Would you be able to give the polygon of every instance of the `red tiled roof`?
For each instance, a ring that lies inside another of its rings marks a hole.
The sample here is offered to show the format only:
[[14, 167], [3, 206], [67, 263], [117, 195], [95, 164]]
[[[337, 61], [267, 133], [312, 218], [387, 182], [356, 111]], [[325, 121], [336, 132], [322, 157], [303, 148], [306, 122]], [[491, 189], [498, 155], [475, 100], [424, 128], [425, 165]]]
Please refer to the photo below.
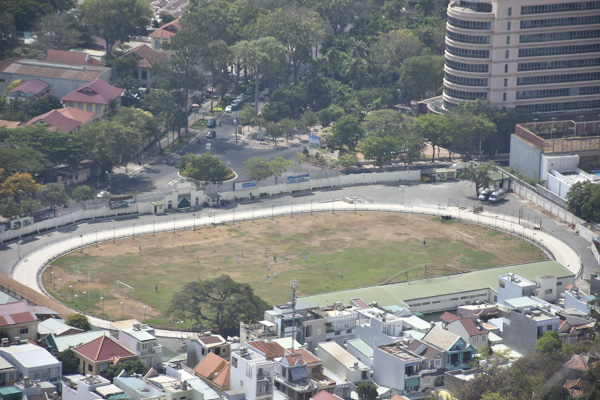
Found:
[[[406, 349], [420, 356], [425, 358], [426, 360], [430, 360], [438, 354], [442, 352], [442, 350], [437, 348], [431, 344], [415, 339], [406, 347]], [[419, 350], [417, 353], [417, 348]]]
[[4, 127], [9, 129], [13, 129], [20, 126], [21, 124], [21, 122], [20, 121], [16, 121], [0, 120], [0, 127]]
[[230, 363], [213, 353], [209, 353], [194, 369], [194, 372], [199, 376], [209, 381], [211, 381], [216, 385], [222, 388], [229, 388], [230, 382]]
[[407, 397], [396, 394], [392, 396], [390, 400], [410, 400]]
[[463, 326], [467, 332], [469, 336], [475, 336], [488, 333], [489, 331], [482, 326], [478, 327], [474, 320], [474, 318], [464, 318], [459, 320], [459, 321]]
[[110, 100], [118, 98], [124, 91], [124, 89], [118, 88], [111, 85], [100, 79], [96, 79], [93, 81], [83, 85], [74, 90], [63, 97], [61, 101], [70, 101], [97, 104], [108, 104]]
[[293, 355], [284, 355], [287, 359], [288, 365], [292, 366], [300, 362], [301, 365], [314, 363], [322, 361], [321, 360], [308, 351], [303, 349], [298, 350], [294, 350]]
[[170, 38], [176, 35], [179, 28], [179, 18], [173, 21], [162, 26], [154, 32], [150, 34], [150, 37], [155, 38]]
[[369, 306], [361, 299], [363, 298], [354, 298], [350, 300], [355, 306], [360, 308], [362, 309], [369, 308]]
[[312, 396], [312, 400], [341, 400], [341, 398], [335, 395], [324, 390], [323, 390], [316, 394], [317, 395]]
[[272, 360], [276, 357], [281, 357], [285, 355], [285, 350], [282, 346], [275, 342], [255, 341], [251, 342], [247, 342], [247, 344], [263, 353], [268, 360]]
[[120, 359], [136, 357], [136, 355], [107, 336], [102, 336], [98, 338], [80, 346], [73, 348], [72, 350], [95, 362], [110, 361], [114, 360], [116, 358]]
[[77, 128], [95, 117], [94, 113], [89, 111], [81, 110], [71, 107], [64, 107], [66, 108], [52, 110], [39, 116], [33, 118], [24, 125], [28, 125], [43, 122], [54, 128], [66, 133], [72, 132]]
[[588, 356], [578, 355], [572, 355], [571, 359], [567, 362], [564, 365], [564, 367], [575, 370], [586, 371], [589, 369], [587, 364], [589, 359], [589, 357]]
[[198, 340], [204, 344], [209, 345], [207, 344], [224, 343], [225, 341], [222, 337], [218, 336], [210, 335], [212, 336], [207, 336], [199, 337]]
[[104, 66], [104, 63], [91, 57], [88, 53], [72, 51], [62, 50], [48, 49], [47, 55], [41, 60], [56, 63], [60, 63], [74, 65], [83, 65]]
[[137, 61], [138, 67], [143, 68], [149, 68], [158, 63], [162, 61], [167, 57], [166, 54], [155, 51], [145, 44], [142, 45], [130, 50], [121, 56], [121, 58], [128, 57], [134, 57]]
[[454, 314], [448, 312], [444, 312], [440, 317], [441, 320], [447, 323], [451, 323], [460, 319], [460, 317], [459, 317]]
[[213, 382], [218, 386], [222, 388], [229, 388], [230, 386], [230, 377], [231, 367], [229, 363], [227, 363], [227, 364], [223, 370], [213, 379]]
[[583, 380], [580, 378], [575, 380], [567, 380], [563, 386], [565, 388], [568, 390], [572, 398], [577, 398], [582, 396], [588, 393], [592, 390], [592, 383], [588, 381]]
[[0, 305], [0, 327], [36, 321], [37, 317], [33, 314], [27, 305], [24, 301], [19, 301]]
[[35, 79], [26, 81], [14, 88], [8, 94], [19, 92], [27, 93], [40, 94], [50, 86], [49, 84], [39, 79]]

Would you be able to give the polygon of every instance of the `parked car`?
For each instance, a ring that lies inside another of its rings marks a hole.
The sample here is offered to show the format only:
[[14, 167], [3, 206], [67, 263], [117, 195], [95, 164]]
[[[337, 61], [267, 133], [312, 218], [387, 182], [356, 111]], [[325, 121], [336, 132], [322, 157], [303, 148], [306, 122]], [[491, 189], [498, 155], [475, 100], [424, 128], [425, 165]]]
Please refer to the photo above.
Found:
[[102, 191], [97, 194], [97, 198], [100, 199], [104, 198], [109, 197], [110, 193], [107, 191]]
[[225, 108], [225, 112], [230, 113], [231, 113], [233, 109], [233, 105], [230, 105]]
[[502, 189], [496, 189], [489, 197], [489, 202], [492, 204], [500, 202], [505, 199], [506, 195], [506, 191]]
[[215, 128], [217, 126], [217, 122], [215, 118], [209, 120], [206, 126], [208, 127], [206, 128]]
[[493, 193], [495, 189], [491, 188], [487, 188], [483, 190], [482, 190], [479, 195], [478, 198], [480, 201], [487, 201], [492, 193]]
[[207, 138], [209, 139], [216, 138], [216, 131], [209, 131], [207, 134]]

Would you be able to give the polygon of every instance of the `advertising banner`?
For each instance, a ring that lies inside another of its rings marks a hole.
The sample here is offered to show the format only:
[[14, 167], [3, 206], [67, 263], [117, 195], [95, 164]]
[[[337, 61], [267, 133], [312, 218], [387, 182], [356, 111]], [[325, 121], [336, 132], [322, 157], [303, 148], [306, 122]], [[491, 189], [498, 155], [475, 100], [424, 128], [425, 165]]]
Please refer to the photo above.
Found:
[[288, 176], [287, 178], [287, 182], [288, 184], [304, 182], [308, 182], [310, 181], [310, 177], [308, 173], [306, 174], [304, 174], [292, 176]]
[[320, 146], [321, 140], [319, 136], [315, 135], [309, 133], [309, 148], [320, 148]]
[[258, 183], [258, 181], [254, 180], [256, 181], [248, 181], [238, 182], [234, 182], [234, 190], [238, 190], [249, 189], [257, 187]]

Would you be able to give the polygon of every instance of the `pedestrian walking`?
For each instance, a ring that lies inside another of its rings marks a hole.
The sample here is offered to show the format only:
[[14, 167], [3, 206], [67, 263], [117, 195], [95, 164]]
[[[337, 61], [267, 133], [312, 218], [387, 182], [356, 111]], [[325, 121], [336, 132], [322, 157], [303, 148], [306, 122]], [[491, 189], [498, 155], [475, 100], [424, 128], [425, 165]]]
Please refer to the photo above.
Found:
[[426, 240], [424, 240], [423, 243], [424, 246], [426, 246]]
[[277, 262], [277, 259], [275, 254], [273, 257], [274, 262]]
[[271, 268], [271, 266], [269, 263], [268, 265], [268, 269], [270, 272]]
[[221, 265], [220, 260], [217, 264], [219, 270], [221, 267]]
[[343, 278], [342, 271], [340, 268], [339, 273], [340, 278]]
[[213, 243], [212, 248], [213, 252], [216, 252], [216, 248], [214, 244]]
[[236, 256], [236, 261], [239, 265], [239, 256]]
[[155, 290], [158, 294], [158, 290], [159, 286], [160, 285], [156, 284], [155, 289]]
[[278, 272], [274, 271], [274, 275], [273, 275], [275, 279], [277, 277], [277, 273]]
[[199, 263], [199, 256], [197, 256], [197, 263]]
[[271, 279], [269, 276], [268, 278], [268, 282], [270, 285], [271, 281]]

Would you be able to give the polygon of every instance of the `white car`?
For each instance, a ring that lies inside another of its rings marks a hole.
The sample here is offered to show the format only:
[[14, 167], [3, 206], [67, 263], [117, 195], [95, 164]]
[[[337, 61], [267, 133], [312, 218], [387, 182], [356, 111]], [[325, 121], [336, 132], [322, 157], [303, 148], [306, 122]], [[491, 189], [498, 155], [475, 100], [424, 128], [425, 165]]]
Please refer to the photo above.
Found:
[[111, 194], [107, 191], [102, 191], [97, 194], [97, 198], [100, 199], [108, 197]]
[[225, 110], [227, 113], [231, 113], [233, 109], [233, 107], [234, 106], [230, 105], [226, 107]]

